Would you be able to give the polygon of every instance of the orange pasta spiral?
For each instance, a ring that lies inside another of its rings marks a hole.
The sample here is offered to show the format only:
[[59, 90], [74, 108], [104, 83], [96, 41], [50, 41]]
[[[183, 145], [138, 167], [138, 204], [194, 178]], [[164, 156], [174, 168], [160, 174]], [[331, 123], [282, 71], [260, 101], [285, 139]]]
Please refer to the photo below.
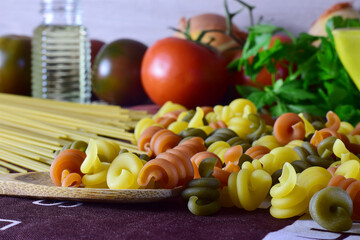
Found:
[[199, 170], [199, 166], [202, 161], [207, 158], [212, 157], [217, 159], [216, 167], [222, 168], [222, 163], [219, 157], [214, 153], [205, 151], [201, 151], [192, 156], [191, 159], [190, 158], [194, 171], [194, 179], [196, 178], [200, 178]]
[[328, 128], [323, 128], [323, 129], [316, 131], [315, 132], [310, 141], [311, 144], [315, 147], [317, 147], [321, 141], [328, 137], [333, 136], [340, 138], [340, 136], [335, 130]]
[[284, 145], [288, 143], [293, 140], [303, 140], [306, 134], [304, 122], [303, 121], [297, 114], [293, 113], [285, 113], [278, 117], [275, 122], [273, 130], [273, 133], [278, 142]]
[[80, 171], [80, 167], [86, 157], [85, 153], [77, 149], [67, 149], [62, 152], [58, 155], [53, 162], [50, 168], [50, 176], [54, 184], [58, 186], [69, 187], [78, 187], [81, 183], [81, 178], [84, 174]]
[[328, 111], [326, 115], [327, 121], [325, 124], [326, 128], [331, 129], [335, 131], [338, 131], [339, 127], [340, 127], [341, 121], [337, 114], [332, 111]]
[[166, 151], [166, 150], [174, 147], [178, 145], [178, 144], [181, 140], [181, 137], [171, 131], [166, 129], [163, 129], [156, 132], [151, 139], [150, 143], [150, 147], [156, 156], [161, 153]]
[[227, 126], [225, 122], [221, 120], [219, 120], [215, 122], [212, 122], [208, 125], [214, 129], [223, 128], [227, 128]]
[[155, 122], [165, 127], [163, 128], [168, 128], [168, 126], [172, 123], [176, 121], [180, 113], [184, 111], [185, 110], [176, 110], [174, 111], [168, 112], [163, 115], [163, 116], [156, 119]]
[[154, 134], [160, 130], [164, 129], [163, 128], [159, 126], [150, 126], [143, 131], [139, 139], [138, 140], [138, 149], [144, 151], [148, 153], [149, 157], [153, 156], [153, 152], [151, 150], [150, 146], [150, 142]]
[[347, 178], [347, 180], [344, 176], [340, 175], [335, 175], [337, 176], [333, 176], [328, 184], [328, 186], [334, 186], [339, 187], [346, 191], [349, 195], [351, 198], [353, 202], [353, 212], [352, 219], [359, 220], [360, 220], [360, 181], [357, 180], [352, 178]]
[[183, 142], [177, 146], [171, 149], [169, 149], [165, 152], [160, 154], [154, 159], [147, 162], [141, 170], [138, 177], [138, 184], [141, 186], [147, 186], [150, 181], [153, 179], [160, 188], [170, 189], [174, 188], [178, 186], [184, 186], [193, 178], [194, 174], [190, 159], [194, 155], [198, 152], [206, 150], [203, 139], [199, 137], [194, 137], [190, 139]]
[[271, 151], [268, 147], [263, 146], [259, 145], [255, 145], [257, 146], [253, 146], [246, 150], [245, 154], [249, 155], [252, 159], [259, 159], [263, 156]]

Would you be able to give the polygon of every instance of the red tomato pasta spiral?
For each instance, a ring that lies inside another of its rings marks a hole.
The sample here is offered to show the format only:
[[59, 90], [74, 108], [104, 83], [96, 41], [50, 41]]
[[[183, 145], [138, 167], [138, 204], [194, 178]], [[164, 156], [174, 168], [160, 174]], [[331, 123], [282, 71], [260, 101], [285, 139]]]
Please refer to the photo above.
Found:
[[347, 178], [347, 180], [344, 176], [340, 175], [335, 175], [337, 176], [333, 176], [328, 184], [328, 186], [334, 186], [339, 187], [346, 191], [349, 195], [351, 198], [353, 202], [353, 212], [352, 219], [360, 220], [360, 181], [357, 180], [353, 178]]
[[253, 159], [259, 159], [263, 156], [271, 151], [270, 149], [264, 146], [258, 145], [257, 146], [253, 146], [248, 149], [245, 153]]
[[303, 120], [296, 114], [294, 113], [285, 113], [278, 117], [275, 122], [273, 130], [273, 133], [279, 143], [285, 145], [293, 140], [303, 140], [305, 136], [305, 128]]
[[169, 149], [165, 152], [160, 154], [154, 159], [147, 162], [141, 170], [138, 177], [138, 182], [140, 186], [146, 186], [153, 179], [157, 184], [161, 188], [171, 189], [179, 186], [183, 186], [187, 184], [193, 177], [193, 170], [191, 166], [190, 158], [198, 152], [206, 150], [203, 139], [199, 137], [194, 137], [190, 139], [183, 142], [177, 146], [171, 149]]
[[86, 157], [85, 153], [77, 149], [67, 149], [60, 153], [55, 159], [52, 164], [50, 168], [50, 176], [54, 184], [58, 186], [70, 187], [71, 186], [78, 187], [81, 183], [81, 178], [84, 174], [80, 171], [80, 167]]

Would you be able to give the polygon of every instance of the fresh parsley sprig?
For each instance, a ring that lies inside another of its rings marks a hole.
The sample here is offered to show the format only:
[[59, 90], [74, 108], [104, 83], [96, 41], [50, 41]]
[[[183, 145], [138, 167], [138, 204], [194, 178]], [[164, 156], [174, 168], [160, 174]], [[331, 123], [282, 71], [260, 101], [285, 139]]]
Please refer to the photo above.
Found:
[[[360, 93], [343, 66], [336, 52], [334, 41], [331, 31], [336, 28], [353, 27], [360, 26], [360, 21], [357, 19], [342, 19], [342, 17], [334, 17], [328, 21], [326, 25], [328, 36], [324, 37], [313, 36], [306, 33], [302, 33], [296, 38], [290, 33], [284, 29], [276, 26], [260, 24], [249, 27], [249, 35], [243, 49], [243, 53], [241, 58], [231, 63], [228, 67], [239, 70], [244, 67], [246, 75], [250, 76], [254, 80], [262, 68], [266, 67], [273, 76], [273, 85], [267, 86], [262, 90], [248, 86], [237, 86], [237, 91], [243, 96], [253, 101], [258, 108], [268, 107], [272, 115], [276, 117], [287, 112], [296, 112], [294, 113], [306, 112], [318, 116], [325, 116], [326, 112], [330, 110], [335, 111], [342, 120], [350, 122], [354, 124], [360, 121]], [[275, 64], [280, 60], [284, 60], [288, 62], [289, 76], [285, 79], [275, 80], [276, 69]], [[281, 43], [278, 39], [270, 49], [269, 47], [271, 37], [278, 32], [283, 32], [293, 39], [293, 44]], [[314, 42], [319, 42], [318, 46], [314, 46]]]

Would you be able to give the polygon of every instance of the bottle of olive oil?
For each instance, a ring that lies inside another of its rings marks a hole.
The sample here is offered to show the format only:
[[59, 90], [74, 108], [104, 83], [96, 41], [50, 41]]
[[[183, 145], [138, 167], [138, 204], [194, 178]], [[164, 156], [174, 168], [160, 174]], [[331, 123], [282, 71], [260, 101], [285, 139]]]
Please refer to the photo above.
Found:
[[89, 103], [91, 99], [91, 90], [90, 43], [88, 36], [87, 29], [82, 25], [81, 12], [79, 6], [79, 0], [41, 0], [41, 11], [43, 18], [42, 23], [34, 31], [32, 43], [32, 96], [38, 98], [44, 98], [83, 103]]

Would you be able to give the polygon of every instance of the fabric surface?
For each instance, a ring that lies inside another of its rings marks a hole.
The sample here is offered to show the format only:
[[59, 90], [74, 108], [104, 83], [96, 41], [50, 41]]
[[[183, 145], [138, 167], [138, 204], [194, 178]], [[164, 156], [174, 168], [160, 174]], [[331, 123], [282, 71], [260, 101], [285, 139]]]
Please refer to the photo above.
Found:
[[186, 203], [180, 197], [163, 201], [151, 203], [118, 204], [81, 202], [73, 202], [46, 200], [27, 199], [11, 197], [0, 197], [0, 239], [18, 240], [27, 239], [253, 239], [263, 239], [267, 233], [275, 231], [293, 223], [295, 219], [279, 220], [272, 217], [267, 209], [261, 209], [251, 212], [235, 208], [224, 208], [214, 216], [195, 216], [188, 211]]

